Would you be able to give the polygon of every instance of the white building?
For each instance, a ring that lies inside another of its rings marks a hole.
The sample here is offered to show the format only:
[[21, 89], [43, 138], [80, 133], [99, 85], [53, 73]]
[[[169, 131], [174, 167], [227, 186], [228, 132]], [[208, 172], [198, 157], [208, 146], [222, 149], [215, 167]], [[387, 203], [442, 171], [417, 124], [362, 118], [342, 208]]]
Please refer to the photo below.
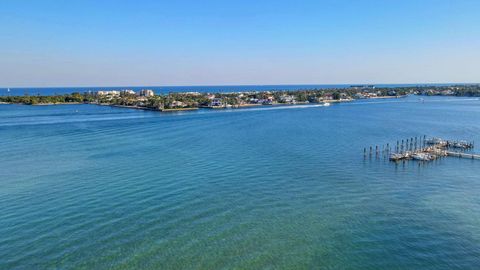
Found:
[[220, 98], [213, 98], [210, 103], [211, 108], [212, 107], [216, 107], [223, 106], [224, 104], [223, 100]]
[[136, 93], [135, 91], [131, 90], [130, 90], [126, 89], [128, 90], [123, 90], [122, 89], [121, 94], [126, 95], [135, 95]]
[[186, 107], [186, 104], [184, 102], [178, 101], [174, 101], [171, 103], [171, 107], [177, 108], [180, 107]]
[[155, 95], [154, 91], [152, 90], [144, 89], [145, 90], [141, 90], [139, 93], [140, 96], [151, 97]]
[[110, 91], [97, 91], [97, 95], [102, 96], [118, 96], [120, 95], [120, 91], [117, 91], [114, 90]]
[[284, 95], [280, 97], [280, 101], [283, 103], [293, 104], [297, 102], [296, 101], [294, 97], [295, 96], [289, 95]]

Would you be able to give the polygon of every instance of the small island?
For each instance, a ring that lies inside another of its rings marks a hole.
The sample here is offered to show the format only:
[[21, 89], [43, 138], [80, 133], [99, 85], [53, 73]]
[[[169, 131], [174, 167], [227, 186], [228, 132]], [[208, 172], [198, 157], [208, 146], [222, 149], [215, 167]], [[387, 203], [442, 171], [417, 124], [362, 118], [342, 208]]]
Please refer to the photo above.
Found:
[[145, 89], [137, 92], [127, 89], [90, 91], [81, 93], [80, 91], [69, 94], [59, 95], [44, 95], [0, 96], [0, 104], [44, 105], [79, 104], [91, 104], [167, 112], [195, 110], [201, 108], [217, 109], [250, 107], [255, 106], [268, 106], [302, 104], [311, 104], [343, 102], [347, 102], [358, 99], [393, 98], [398, 98], [413, 94], [417, 95], [466, 96], [480, 96], [480, 85], [432, 86], [400, 87], [384, 87], [378, 88], [373, 85], [355, 85], [347, 88], [315, 89], [282, 90], [260, 91], [204, 93], [198, 92], [183, 92], [163, 94], [156, 94], [153, 90]]

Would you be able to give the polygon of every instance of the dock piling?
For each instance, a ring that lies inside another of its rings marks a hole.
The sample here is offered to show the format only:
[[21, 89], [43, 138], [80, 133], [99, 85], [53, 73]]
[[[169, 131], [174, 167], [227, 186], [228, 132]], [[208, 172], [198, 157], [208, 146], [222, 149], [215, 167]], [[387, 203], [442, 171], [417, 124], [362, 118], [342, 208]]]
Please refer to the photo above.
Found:
[[[396, 141], [395, 150], [391, 149], [390, 144], [382, 145], [375, 145], [375, 155], [376, 159], [380, 159], [380, 152], [385, 159], [388, 156], [391, 161], [395, 161], [415, 159], [421, 161], [432, 161], [436, 159], [448, 156], [469, 159], [480, 159], [480, 155], [469, 152], [474, 146], [474, 141], [469, 142], [464, 140], [443, 140], [435, 137], [431, 139], [427, 140], [426, 135], [418, 137], [413, 137], [409, 138]], [[369, 153], [371, 159], [373, 152], [373, 146], [369, 146]], [[365, 158], [367, 155], [367, 148], [365, 147], [363, 152]], [[449, 149], [458, 149], [453, 152]]]

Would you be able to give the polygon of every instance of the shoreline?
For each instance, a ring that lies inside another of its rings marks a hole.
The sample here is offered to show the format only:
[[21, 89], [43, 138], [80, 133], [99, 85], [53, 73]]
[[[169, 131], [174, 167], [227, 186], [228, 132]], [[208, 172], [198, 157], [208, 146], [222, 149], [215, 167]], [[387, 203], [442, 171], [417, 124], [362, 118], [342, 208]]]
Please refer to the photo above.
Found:
[[[205, 106], [201, 106], [193, 108], [186, 108], [164, 109], [158, 109], [146, 107], [137, 106], [119, 105], [106, 104], [94, 103], [84, 103], [86, 104], [115, 107], [120, 108], [155, 111], [162, 112], [192, 111], [201, 109], [214, 110], [225, 110], [229, 109], [233, 110], [238, 109], [247, 109], [253, 107], [276, 107], [302, 105], [309, 105], [313, 106], [321, 104], [330, 103], [341, 103], [352, 102], [358, 100], [364, 100], [362, 99], [341, 99], [339, 100], [329, 100], [321, 102], [307, 102], [285, 103], [263, 104], [245, 104], [228, 107], [219, 106], [215, 107]], [[370, 98], [369, 99], [381, 98], [382, 99], [392, 99], [408, 97], [405, 95], [403, 96], [386, 96]]]
[[204, 106], [184, 108], [159, 109], [148, 107], [139, 106], [123, 105], [111, 104], [107, 103], [87, 102], [72, 102], [50, 103], [44, 103], [32, 104], [18, 103], [0, 102], [0, 105], [15, 105], [38, 106], [45, 106], [68, 105], [89, 105], [106, 106], [120, 108], [140, 110], [150, 111], [165, 112], [170, 112], [193, 111], [203, 109], [223, 110], [226, 109], [248, 109], [246, 108], [265, 106], [265, 107], [280, 106], [310, 105], [316, 105], [324, 103], [337, 103], [352, 102], [357, 100], [380, 99], [394, 99], [407, 97], [407, 95], [403, 95], [401, 96], [388, 96], [372, 97], [365, 99], [348, 99], [330, 100], [326, 100], [319, 102], [307, 102], [285, 103], [261, 104], [254, 104], [256, 103], [249, 104], [233, 105], [229, 107], [225, 107], [221, 106], [215, 107]]
[[105, 104], [91, 103], [87, 103], [87, 104], [103, 106], [107, 106], [120, 108], [124, 108], [142, 110], [156, 111], [163, 112], [167, 112], [184, 111], [188, 111], [197, 110], [200, 108], [180, 108], [164, 109], [160, 109], [145, 107], [137, 106], [119, 105]]
[[29, 104], [18, 102], [0, 102], [0, 105], [16, 105], [35, 106], [47, 106], [66, 105], [78, 105], [89, 104], [91, 103], [79, 102], [70, 102], [52, 103], [43, 103], [33, 104]]
[[60, 103], [44, 103], [32, 104], [29, 105], [33, 106], [47, 106], [64, 105], [73, 105], [86, 104], [82, 102], [62, 102]]

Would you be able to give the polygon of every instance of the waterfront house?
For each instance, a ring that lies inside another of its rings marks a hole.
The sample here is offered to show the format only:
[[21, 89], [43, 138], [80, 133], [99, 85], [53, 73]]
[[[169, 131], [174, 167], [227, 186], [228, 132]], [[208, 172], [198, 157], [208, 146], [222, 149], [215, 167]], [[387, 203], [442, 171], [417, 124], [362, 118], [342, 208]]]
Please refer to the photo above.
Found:
[[327, 100], [333, 100], [334, 98], [333, 99], [333, 94], [329, 93], [326, 93], [326, 95], [325, 93], [321, 99], [322, 101]]
[[273, 105], [273, 99], [274, 101], [273, 97], [266, 97], [268, 98], [260, 99], [259, 98], [258, 103], [265, 105]]
[[259, 99], [255, 98], [250, 98], [249, 101], [249, 103], [254, 104], [255, 104], [259, 103]]
[[224, 103], [222, 99], [220, 98], [213, 98], [210, 103], [209, 106], [212, 107], [219, 107], [224, 105]]
[[281, 103], [294, 104], [296, 103], [296, 101], [294, 97], [295, 96], [289, 95], [283, 95], [280, 97], [280, 101]]
[[445, 91], [441, 91], [440, 94], [444, 96], [449, 96], [454, 95], [454, 92], [451, 90], [443, 90]]
[[364, 93], [356, 93], [354, 96], [355, 99], [365, 99], [367, 98], [366, 94], [368, 93], [362, 94]]
[[173, 101], [170, 105], [170, 107], [175, 108], [181, 108], [186, 107], [187, 104], [183, 102], [179, 101]]
[[261, 103], [264, 105], [273, 105], [273, 100], [269, 99], [263, 99]]

